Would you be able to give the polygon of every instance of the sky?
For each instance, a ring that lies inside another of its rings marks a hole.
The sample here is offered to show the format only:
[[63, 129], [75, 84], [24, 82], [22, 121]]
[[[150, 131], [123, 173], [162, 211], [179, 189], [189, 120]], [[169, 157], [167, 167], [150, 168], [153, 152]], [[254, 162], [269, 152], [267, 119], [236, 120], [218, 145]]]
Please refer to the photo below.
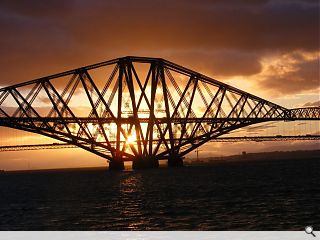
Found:
[[[2, 87], [90, 64], [127, 55], [160, 57], [187, 67], [289, 108], [319, 105], [320, 57], [320, 25], [320, 5], [318, 0], [268, 0], [234, 0], [224, 1], [194, 0], [112, 1], [59, 0], [53, 1], [29, 0], [11, 1], [1, 0], [0, 5], [0, 67], [1, 71], [0, 86]], [[76, 150], [73, 158], [70, 150], [52, 151], [0, 153], [0, 169], [24, 168], [27, 162], [37, 168], [69, 166], [93, 166], [104, 164], [104, 160], [81, 150]], [[240, 152], [244, 149], [251, 151], [276, 150], [280, 146], [284, 149], [315, 148], [314, 142], [306, 143], [274, 143], [253, 147], [248, 143], [228, 145], [228, 150], [220, 144], [216, 144], [212, 153], [212, 147], [204, 146], [202, 154], [226, 155]], [[52, 160], [42, 160], [47, 153], [51, 154]], [[26, 136], [21, 132], [21, 138]], [[55, 160], [56, 154], [60, 160]]]

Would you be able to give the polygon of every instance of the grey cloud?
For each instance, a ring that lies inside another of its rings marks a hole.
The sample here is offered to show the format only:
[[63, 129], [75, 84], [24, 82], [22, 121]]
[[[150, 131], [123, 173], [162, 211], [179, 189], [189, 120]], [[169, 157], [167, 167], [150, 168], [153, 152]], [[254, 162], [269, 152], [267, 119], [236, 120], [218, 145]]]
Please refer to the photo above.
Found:
[[175, 62], [200, 72], [204, 72], [212, 76], [217, 77], [221, 77], [239, 75], [251, 75], [256, 74], [260, 72], [262, 68], [261, 64], [259, 60], [261, 55], [257, 54], [259, 53], [228, 50], [220, 50], [208, 52], [209, 51], [174, 51], [171, 53], [164, 53], [165, 57]]
[[306, 107], [316, 107], [320, 106], [320, 99], [319, 101], [313, 102], [309, 102], [304, 104], [303, 106]]
[[126, 0], [114, 1], [82, 1], [78, 0], [68, 1], [0, 1], [0, 28], [4, 37], [0, 38], [0, 67], [2, 72], [1, 85], [17, 82], [112, 58], [125, 55], [146, 55], [167, 58], [180, 64], [186, 64], [191, 68], [202, 70], [209, 72], [215, 77], [237, 75], [252, 75], [261, 71], [260, 60], [266, 52], [286, 52], [298, 49], [312, 51], [319, 50], [319, 38], [317, 30], [319, 26], [319, 4], [314, 1], [267, 1], [263, 0], [241, 1], [184, 1], [145, 1], [130, 1]]
[[295, 65], [296, 70], [288, 72], [283, 75], [277, 75], [277, 71], [273, 71], [275, 73], [263, 79], [263, 80], [257, 83], [261, 86], [265, 88], [278, 94], [290, 94], [305, 91], [318, 89], [320, 85], [320, 74], [319, 63], [320, 59], [319, 58], [312, 60], [307, 60], [299, 63]]

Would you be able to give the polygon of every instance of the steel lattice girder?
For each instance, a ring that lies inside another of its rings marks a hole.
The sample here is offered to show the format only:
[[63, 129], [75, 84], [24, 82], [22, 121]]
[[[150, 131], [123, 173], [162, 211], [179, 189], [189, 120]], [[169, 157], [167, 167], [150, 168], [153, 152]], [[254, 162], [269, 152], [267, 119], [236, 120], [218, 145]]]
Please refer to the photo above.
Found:
[[181, 157], [201, 145], [233, 130], [253, 124], [269, 121], [320, 120], [320, 107], [288, 109], [178, 65], [162, 59], [138, 57], [124, 57], [18, 84], [0, 89], [0, 125], [41, 134], [67, 143], [76, 145], [101, 156], [109, 160], [118, 159], [128, 160], [138, 158], [166, 159], [175, 156]]

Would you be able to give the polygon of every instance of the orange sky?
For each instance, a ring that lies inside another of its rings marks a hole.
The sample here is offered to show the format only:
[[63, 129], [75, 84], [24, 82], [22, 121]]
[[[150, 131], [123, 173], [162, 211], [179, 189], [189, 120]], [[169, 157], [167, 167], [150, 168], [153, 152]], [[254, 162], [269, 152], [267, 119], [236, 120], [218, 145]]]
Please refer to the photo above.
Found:
[[[128, 1], [84, 1], [76, 0], [64, 1], [60, 0], [52, 2], [38, 0], [28, 1], [0, 1], [0, 28], [2, 35], [0, 39], [0, 62], [1, 74], [0, 83], [1, 87], [89, 64], [128, 55], [161, 57], [192, 69], [289, 108], [313, 105], [319, 105], [319, 50], [319, 13], [320, 5], [317, 0], [271, 1], [264, 0], [198, 1], [187, 0], [165, 1]], [[66, 150], [52, 150], [35, 152], [0, 153], [0, 169], [26, 168], [27, 161], [33, 168], [91, 166], [104, 164], [103, 160], [81, 150], [74, 151]], [[244, 149], [248, 151], [258, 151], [279, 149], [314, 148], [314, 143], [278, 143], [258, 143], [253, 147], [251, 143], [229, 144], [225, 147], [220, 144], [214, 145], [214, 151], [210, 144], [204, 146], [202, 154], [226, 155], [240, 152]], [[1, 142], [9, 130], [0, 129]]]

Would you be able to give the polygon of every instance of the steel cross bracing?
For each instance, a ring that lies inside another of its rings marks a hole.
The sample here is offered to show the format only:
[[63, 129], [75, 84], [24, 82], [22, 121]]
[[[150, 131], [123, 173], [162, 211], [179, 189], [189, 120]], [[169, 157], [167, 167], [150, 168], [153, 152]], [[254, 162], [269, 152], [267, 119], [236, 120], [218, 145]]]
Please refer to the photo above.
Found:
[[0, 89], [0, 125], [23, 130], [44, 135], [82, 148], [121, 165], [123, 161], [131, 160], [138, 164], [154, 166], [161, 159], [169, 159], [169, 165], [180, 165], [183, 156], [207, 142], [233, 130], [253, 124], [269, 121], [320, 120], [320, 107], [293, 109], [288, 109], [168, 61], [157, 58], [133, 57], [125, 57], [84, 67]]

